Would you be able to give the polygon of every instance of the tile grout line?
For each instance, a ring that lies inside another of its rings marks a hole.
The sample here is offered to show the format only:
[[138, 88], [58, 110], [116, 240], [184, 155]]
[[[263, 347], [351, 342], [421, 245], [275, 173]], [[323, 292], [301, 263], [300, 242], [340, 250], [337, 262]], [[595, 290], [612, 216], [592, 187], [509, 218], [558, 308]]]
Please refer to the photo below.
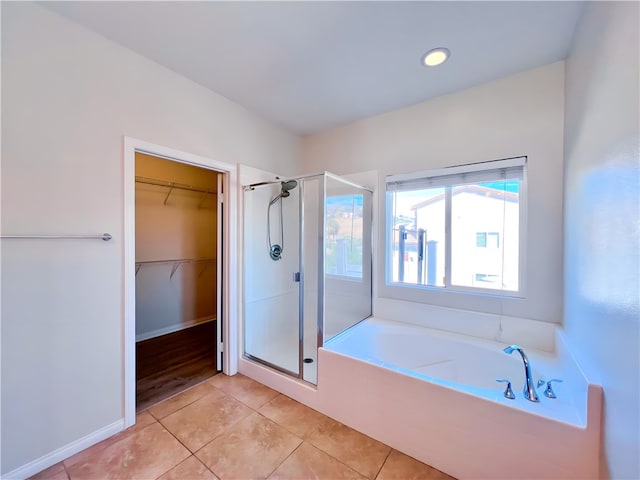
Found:
[[[320, 425], [314, 428], [304, 437], [302, 437], [274, 419], [268, 417], [256, 409], [255, 413], [270, 421], [294, 436], [302, 440], [299, 445], [282, 460], [266, 478], [270, 478], [280, 466], [300, 448], [306, 443], [306, 444], [315, 448], [324, 453], [331, 458], [337, 461], [346, 467], [359, 474], [361, 474], [328, 453], [307, 441], [316, 431], [320, 429]], [[279, 392], [279, 395], [261, 405], [260, 408], [273, 402], [280, 396], [291, 398]]]
[[[333, 455], [320, 446], [308, 441], [309, 444], [330, 457], [354, 471], [363, 477], [372, 480], [376, 479], [387, 460], [393, 448], [386, 444], [372, 438], [359, 431], [352, 428], [330, 417], [327, 417], [332, 421], [336, 423], [354, 431], [364, 436], [389, 448], [389, 451], [381, 465], [377, 471], [376, 475], [370, 478], [365, 474], [357, 470]], [[312, 432], [314, 433], [318, 431], [322, 427], [318, 427]], [[310, 439], [313, 435], [311, 433], [306, 441]]]
[[305, 440], [306, 443], [310, 446], [325, 454], [329, 457], [355, 473], [360, 476], [366, 479], [371, 480], [363, 473], [362, 473], [344, 462], [321, 448], [312, 443]]
[[[231, 424], [217, 435], [208, 441], [194, 452], [185, 444], [163, 423], [161, 419], [156, 420], [161, 426], [181, 444], [190, 454], [217, 478], [219, 478], [217, 474], [195, 454], [226, 433], [239, 423], [249, 417], [251, 414], [244, 417]], [[213, 385], [210, 386], [217, 389], [223, 394], [233, 400], [237, 401], [249, 409], [254, 413], [259, 413], [251, 407], [245, 404], [238, 399], [227, 392]], [[184, 406], [168, 415], [162, 418], [166, 418], [201, 399], [206, 395], [190, 403], [190, 404]], [[161, 476], [167, 473], [171, 469], [161, 475]]]
[[196, 461], [202, 465], [211, 473], [217, 478], [219, 478], [208, 466], [192, 453], [187, 457], [176, 465], [172, 467], [168, 470], [160, 475], [154, 480], [158, 480], [164, 475], [165, 475], [172, 470], [176, 468], [180, 465], [184, 463], [188, 460], [193, 457]]
[[[241, 403], [247, 407], [257, 412], [257, 408], [260, 408], [266, 405], [276, 398], [277, 398], [277, 396], [272, 399], [268, 400], [262, 404], [261, 404], [255, 408], [251, 406], [241, 399], [237, 397], [230, 392], [227, 392], [221, 389], [218, 389], [235, 400]], [[281, 394], [278, 392], [279, 395], [283, 395]], [[219, 387], [214, 387], [217, 388]]]
[[372, 478], [377, 479], [380, 474], [380, 473], [387, 462], [390, 456], [394, 449], [393, 448], [389, 446], [390, 449], [381, 465], [376, 474], [376, 475]]
[[[156, 478], [156, 480], [187, 460], [191, 457], [193, 457], [215, 476], [217, 478], [219, 478], [208, 466], [195, 455], [195, 452], [192, 452], [190, 448], [185, 445], [180, 439], [159, 420], [157, 421], [163, 428], [166, 431], [177, 441], [188, 451], [190, 455], [177, 464], [172, 467], [168, 470]], [[198, 451], [211, 442], [207, 442], [204, 446], [197, 450]], [[216, 438], [222, 434], [222, 433], [211, 440], [212, 441]]]
[[291, 434], [300, 439], [301, 441], [281, 462], [277, 464], [275, 468], [265, 477], [267, 479], [274, 474], [277, 469], [296, 451], [306, 441], [297, 435], [290, 431], [282, 425], [274, 420], [267, 417], [257, 410], [261, 408], [270, 403], [283, 394], [277, 391], [278, 395], [273, 398], [254, 408], [246, 404], [239, 399], [237, 400], [245, 405], [252, 410], [257, 414], [266, 420], [271, 422]]
[[363, 478], [368, 479], [368, 477], [345, 463], [344, 462], [306, 440], [303, 440], [265, 479], [268, 480], [283, 463], [305, 444], [313, 448], [326, 455], [330, 458]]
[[[283, 394], [276, 391], [277, 395], [261, 404], [255, 407], [249, 405], [231, 393], [213, 385], [212, 386], [222, 391], [226, 395], [237, 401], [248, 408], [253, 412], [266, 420], [271, 422], [302, 441], [279, 463], [275, 467], [265, 478], [269, 478], [293, 453], [299, 449], [301, 445], [305, 443], [305, 439], [300, 437], [279, 423], [258, 411], [259, 408], [261, 408], [270, 403]], [[201, 447], [198, 451], [202, 449], [219, 437], [225, 433], [223, 432]], [[214, 475], [218, 476], [206, 465], [202, 462]], [[247, 418], [252, 414], [233, 424], [234, 425]], [[196, 456], [194, 451], [193, 455], [200, 461], [200, 459]]]
[[[135, 414], [137, 415], [146, 411], [154, 418], [159, 422], [162, 418], [157, 417], [150, 411], [150, 409], [160, 404], [170, 400], [178, 396], [206, 383], [212, 381], [210, 380], [216, 376], [207, 379], [198, 384], [193, 386], [166, 399], [160, 401], [153, 405], [148, 407], [142, 411]], [[206, 394], [186, 404], [174, 411], [162, 417], [165, 418], [200, 400], [200, 399], [205, 397], [208, 394]], [[221, 391], [223, 393], [227, 393], [212, 385], [211, 387]]]
[[292, 456], [305, 442], [303, 439], [298, 446], [294, 449], [266, 476], [266, 480], [268, 480], [288, 458]]
[[[190, 454], [159, 475], [156, 480], [188, 460], [192, 457], [208, 471], [218, 479], [218, 475], [195, 454], [211, 443], [232, 430], [241, 422], [245, 420], [255, 413], [261, 418], [271, 422], [301, 441], [291, 452], [284, 457], [266, 477], [270, 479], [280, 467], [306, 443], [308, 447], [312, 448], [324, 454], [329, 458], [358, 475], [369, 480], [374, 480], [378, 478], [394, 449], [388, 445], [384, 444], [389, 450], [376, 473], [370, 477], [362, 473], [310, 441], [310, 440], [322, 427], [323, 422], [313, 428], [305, 435], [300, 435], [290, 430], [284, 425], [260, 412], [259, 409], [271, 404], [281, 397], [300, 403], [288, 396], [276, 391], [276, 395], [255, 407], [251, 406], [224, 389], [210, 383], [213, 378], [209, 378], [187, 389], [157, 403], [137, 413], [137, 416], [146, 412], [153, 421], [143, 427], [137, 432], [133, 432], [124, 436], [115, 443], [118, 443], [135, 434], [143, 431], [157, 423], [167, 432]], [[206, 383], [228, 399], [235, 401], [247, 408], [251, 413], [227, 426], [224, 430], [201, 446], [193, 451], [172, 431], [164, 424], [163, 420], [193, 404], [210, 394], [206, 393], [165, 416], [161, 418], [155, 416], [150, 409]], [[342, 423], [315, 410], [311, 409], [331, 421], [350, 428]], [[67, 478], [71, 480], [71, 476], [63, 460], [62, 464]], [[242, 390], [240, 393], [247, 397], [252, 392]], [[371, 439], [357, 430], [355, 431]]]
[[[190, 454], [189, 456], [175, 464], [161, 474], [156, 479], [167, 473], [179, 465], [187, 459], [192, 455], [193, 455], [189, 449], [177, 439], [169, 429], [163, 424], [158, 420], [156, 420], [156, 424], [157, 422], [162, 428], [165, 431], [180, 443]], [[143, 428], [141, 431], [144, 430], [153, 425], [153, 423], [151, 423]], [[154, 418], [156, 417], [151, 416]]]
[[[155, 416], [151, 411], [146, 410], [157, 422], [162, 423], [162, 421], [168, 417], [201, 400], [210, 394], [205, 394], [184, 405], [172, 412], [160, 418]], [[231, 399], [240, 403], [248, 408], [253, 410], [251, 407], [229, 393], [213, 385], [210, 386], [225, 396]], [[206, 382], [209, 380], [205, 380], [205, 381], [197, 385], [201, 385]], [[165, 401], [164, 400], [155, 405], [157, 405]], [[165, 429], [168, 428], [162, 424]], [[184, 390], [186, 391], [180, 393], [184, 393], [188, 390]], [[176, 395], [170, 398], [174, 398]]]
[[[305, 438], [302, 438], [275, 420], [268, 417], [257, 410], [255, 412], [284, 429], [295, 436], [302, 439], [302, 442], [270, 473], [267, 479], [292, 455], [305, 443], [310, 446], [325, 454], [332, 459], [361, 476], [365, 478], [370, 478], [342, 461], [323, 449], [308, 440], [320, 429], [322, 425], [319, 425], [310, 431]], [[376, 479], [382, 469], [393, 449], [390, 445], [382, 444], [389, 448], [389, 451], [372, 479]], [[349, 428], [351, 428], [334, 419], [319, 412], [318, 413], [328, 418], [332, 421]], [[264, 406], [273, 402], [278, 396], [266, 402], [258, 408]], [[278, 394], [287, 398], [292, 398], [280, 393]]]
[[[154, 422], [151, 423], [142, 427], [136, 432], [128, 432], [135, 427], [135, 424], [127, 429], [121, 431], [83, 450], [61, 461], [70, 480], [72, 476], [68, 473], [68, 469], [70, 469], [82, 461], [87, 461], [85, 460], [79, 460], [71, 464], [67, 468], [66, 462], [72, 458], [90, 449], [96, 448], [103, 443], [113, 441], [107, 445], [103, 445], [98, 451], [102, 451], [115, 445], [116, 445], [134, 435], [150, 427], [155, 423], [161, 423], [154, 419]], [[113, 438], [119, 435], [122, 437], [115, 440]], [[164, 425], [160, 425], [166, 429]]]
[[[160, 420], [156, 421], [162, 426], [165, 431], [166, 431], [176, 439], [191, 455], [195, 456], [196, 453], [226, 432], [226, 429], [221, 432], [213, 438], [207, 442], [195, 451], [193, 451], [183, 442]], [[228, 426], [230, 427], [235, 425], [244, 419], [244, 418]]]

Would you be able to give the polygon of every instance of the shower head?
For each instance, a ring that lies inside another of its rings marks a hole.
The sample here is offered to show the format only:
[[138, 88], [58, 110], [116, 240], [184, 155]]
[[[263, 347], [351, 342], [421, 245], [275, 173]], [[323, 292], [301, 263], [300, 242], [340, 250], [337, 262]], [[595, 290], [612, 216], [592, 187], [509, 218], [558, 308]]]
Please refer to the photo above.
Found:
[[295, 180], [285, 181], [281, 182], [281, 192], [271, 199], [269, 206], [275, 204], [278, 200], [282, 198], [286, 198], [290, 195], [290, 191], [296, 188], [299, 183]]
[[284, 199], [290, 195], [290, 191], [297, 187], [297, 181], [295, 180], [288, 180], [290, 181], [281, 182], [281, 195]]

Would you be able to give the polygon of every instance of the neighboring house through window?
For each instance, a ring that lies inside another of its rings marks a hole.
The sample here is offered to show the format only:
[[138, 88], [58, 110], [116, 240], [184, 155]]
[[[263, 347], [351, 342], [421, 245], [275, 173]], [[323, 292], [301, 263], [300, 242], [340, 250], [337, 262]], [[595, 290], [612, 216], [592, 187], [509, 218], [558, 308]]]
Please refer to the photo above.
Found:
[[386, 181], [387, 199], [387, 235], [386, 284], [392, 286], [446, 289], [460, 291], [480, 291], [521, 296], [523, 245], [525, 173], [526, 157], [522, 157], [418, 173], [388, 176]]

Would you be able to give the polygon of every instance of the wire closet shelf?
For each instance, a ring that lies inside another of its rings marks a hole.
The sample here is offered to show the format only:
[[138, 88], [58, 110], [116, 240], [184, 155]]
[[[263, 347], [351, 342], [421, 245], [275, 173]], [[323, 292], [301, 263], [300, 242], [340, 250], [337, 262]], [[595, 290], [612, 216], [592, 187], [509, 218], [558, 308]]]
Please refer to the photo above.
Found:
[[214, 190], [198, 186], [162, 180], [139, 176], [135, 176], [135, 182], [137, 183], [168, 188], [170, 188], [166, 195], [163, 203], [165, 206], [173, 190], [183, 190], [195, 192], [203, 194], [203, 199], [207, 194], [212, 195], [217, 195], [217, 192]]

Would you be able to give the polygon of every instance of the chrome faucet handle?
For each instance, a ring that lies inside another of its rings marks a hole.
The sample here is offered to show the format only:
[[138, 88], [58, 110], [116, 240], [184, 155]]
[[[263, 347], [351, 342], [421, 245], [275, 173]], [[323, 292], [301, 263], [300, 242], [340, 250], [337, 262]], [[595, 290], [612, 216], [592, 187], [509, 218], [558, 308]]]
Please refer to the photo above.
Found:
[[496, 379], [497, 382], [506, 382], [507, 384], [506, 390], [505, 390], [503, 394], [505, 398], [511, 399], [515, 399], [515, 394], [514, 394], [511, 386], [511, 382], [507, 379]]
[[546, 382], [545, 380], [541, 379], [540, 378], [537, 382], [537, 388], [539, 388], [545, 384]]
[[546, 382], [547, 386], [544, 395], [549, 398], [557, 398], [552, 388], [551, 383], [554, 382], [562, 383], [564, 381], [560, 379], [552, 379]]

